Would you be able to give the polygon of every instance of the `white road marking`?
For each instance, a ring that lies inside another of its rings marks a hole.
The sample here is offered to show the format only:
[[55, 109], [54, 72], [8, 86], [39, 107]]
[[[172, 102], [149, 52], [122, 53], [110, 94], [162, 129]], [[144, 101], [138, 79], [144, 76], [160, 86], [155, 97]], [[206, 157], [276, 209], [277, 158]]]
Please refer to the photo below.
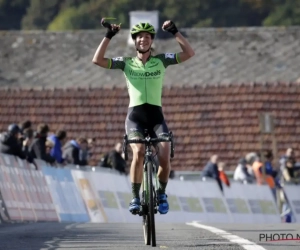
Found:
[[220, 229], [213, 227], [201, 224], [196, 221], [194, 221], [190, 223], [185, 223], [188, 225], [203, 229], [207, 230], [215, 234], [224, 238], [233, 243], [235, 243], [237, 244], [246, 250], [268, 250], [255, 243], [248, 240], [232, 234]]

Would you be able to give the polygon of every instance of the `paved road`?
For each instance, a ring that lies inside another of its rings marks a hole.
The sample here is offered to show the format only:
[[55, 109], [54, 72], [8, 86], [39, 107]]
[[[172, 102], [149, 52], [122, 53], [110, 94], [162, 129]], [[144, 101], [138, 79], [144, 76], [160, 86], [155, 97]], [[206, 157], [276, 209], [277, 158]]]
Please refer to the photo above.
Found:
[[[142, 229], [141, 225], [137, 224], [94, 224], [90, 223], [84, 224], [44, 223], [31, 223], [25, 224], [0, 225], [0, 250], [52, 250], [56, 249], [61, 250], [84, 250], [109, 249], [114, 250], [121, 249], [132, 250], [153, 248], [144, 245]], [[221, 236], [206, 230], [183, 224], [157, 224], [157, 248], [164, 249], [178, 249], [182, 250], [193, 249], [201, 249], [210, 250], [214, 249], [231, 250], [240, 250], [245, 248], [229, 241]], [[300, 233], [300, 225], [295, 224], [291, 225], [282, 224], [278, 225], [226, 225], [210, 225], [224, 230], [230, 233], [252, 241], [257, 242], [267, 250], [287, 250], [300, 249], [300, 242], [293, 241], [285, 242], [275, 242], [271, 243], [265, 242], [259, 242], [259, 234], [267, 232], [272, 233]]]
[[268, 242], [263, 237], [267, 236], [269, 241], [271, 237], [276, 240], [280, 234], [289, 234], [289, 236], [280, 236], [280, 239], [289, 239], [292, 235], [294, 239], [297, 238], [297, 233], [300, 238], [300, 224], [271, 224], [261, 225], [257, 224], [251, 225], [244, 225], [246, 224], [240, 225], [235, 224], [221, 225], [216, 225], [215, 223], [214, 227], [220, 228], [231, 234], [236, 235], [249, 240], [256, 243], [264, 248], [268, 250], [296, 250], [300, 249], [300, 239], [297, 241], [295, 240]]

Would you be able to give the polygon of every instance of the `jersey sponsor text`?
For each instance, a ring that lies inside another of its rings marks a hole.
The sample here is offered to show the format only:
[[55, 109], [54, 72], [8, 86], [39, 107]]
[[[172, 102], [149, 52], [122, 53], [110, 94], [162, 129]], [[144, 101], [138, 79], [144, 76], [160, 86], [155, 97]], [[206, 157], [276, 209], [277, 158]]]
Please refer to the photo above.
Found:
[[136, 72], [132, 70], [129, 70], [129, 72], [130, 76], [141, 77], [150, 77], [157, 76], [161, 75], [161, 70], [157, 70], [154, 72]]

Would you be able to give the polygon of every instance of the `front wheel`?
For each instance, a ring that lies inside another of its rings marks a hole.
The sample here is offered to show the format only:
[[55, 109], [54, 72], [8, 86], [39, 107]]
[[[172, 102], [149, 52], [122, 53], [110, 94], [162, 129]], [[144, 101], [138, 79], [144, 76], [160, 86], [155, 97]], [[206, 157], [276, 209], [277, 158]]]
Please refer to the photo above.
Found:
[[149, 200], [148, 212], [150, 225], [152, 242], [152, 246], [156, 246], [156, 241], [155, 222], [155, 213], [154, 209], [155, 205], [154, 197], [153, 178], [153, 167], [151, 162], [148, 162], [147, 165], [148, 188], [149, 194], [148, 196]]
[[[143, 223], [143, 229], [145, 245], [150, 245], [151, 241], [151, 229], [150, 224], [149, 211], [148, 207], [149, 207], [148, 201], [148, 197], [147, 193], [148, 193], [147, 189], [143, 191], [142, 196], [142, 205]], [[145, 180], [146, 185], [148, 185], [147, 176], [145, 176]]]
[[145, 245], [150, 245], [151, 241], [151, 230], [149, 220], [150, 222], [149, 215], [150, 214], [145, 214], [147, 215], [143, 215], [143, 227], [144, 235]]

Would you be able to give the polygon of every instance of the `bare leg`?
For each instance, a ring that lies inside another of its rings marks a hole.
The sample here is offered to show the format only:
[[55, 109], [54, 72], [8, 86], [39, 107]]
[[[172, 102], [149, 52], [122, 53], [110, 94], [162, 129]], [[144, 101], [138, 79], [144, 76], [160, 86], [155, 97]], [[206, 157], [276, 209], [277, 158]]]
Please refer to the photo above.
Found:
[[165, 214], [169, 211], [169, 206], [167, 200], [167, 195], [165, 194], [165, 190], [168, 182], [170, 171], [170, 146], [168, 142], [162, 142], [159, 146], [159, 151], [158, 156], [160, 167], [159, 165], [158, 174], [159, 184], [158, 193], [159, 203], [158, 210], [161, 214]]
[[158, 171], [158, 178], [161, 183], [167, 183], [169, 179], [170, 169], [171, 169], [170, 162], [170, 144], [167, 142], [163, 142], [159, 144], [158, 160], [160, 165]]
[[145, 146], [142, 144], [130, 144], [133, 153], [133, 157], [130, 170], [130, 177], [132, 185], [132, 188], [133, 198], [139, 198], [139, 192], [143, 177], [143, 163], [145, 150]]

